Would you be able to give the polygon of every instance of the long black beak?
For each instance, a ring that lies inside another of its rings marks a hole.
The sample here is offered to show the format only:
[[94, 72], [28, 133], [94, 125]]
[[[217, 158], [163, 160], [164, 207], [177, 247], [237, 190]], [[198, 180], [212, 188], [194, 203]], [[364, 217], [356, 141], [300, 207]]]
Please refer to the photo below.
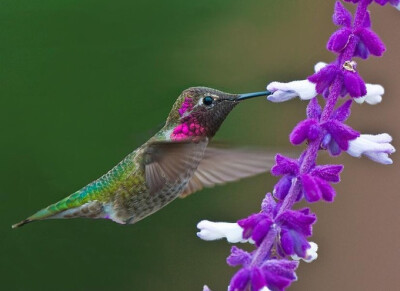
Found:
[[242, 94], [239, 95], [236, 100], [239, 101], [241, 101], [246, 99], [255, 98], [253, 97], [267, 96], [272, 94], [272, 92], [268, 91], [261, 91], [263, 92], [258, 92]]

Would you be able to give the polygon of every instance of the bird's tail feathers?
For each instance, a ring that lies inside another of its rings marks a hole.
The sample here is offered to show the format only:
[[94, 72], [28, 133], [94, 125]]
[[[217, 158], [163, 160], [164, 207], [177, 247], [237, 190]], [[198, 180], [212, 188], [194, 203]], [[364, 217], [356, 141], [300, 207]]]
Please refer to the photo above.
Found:
[[20, 227], [28, 223], [36, 221], [54, 218], [69, 218], [86, 216], [90, 216], [92, 217], [99, 214], [101, 210], [101, 204], [96, 201], [89, 203], [89, 195], [85, 195], [85, 191], [80, 190], [54, 204], [40, 210], [31, 216], [13, 225], [12, 224], [12, 229]]

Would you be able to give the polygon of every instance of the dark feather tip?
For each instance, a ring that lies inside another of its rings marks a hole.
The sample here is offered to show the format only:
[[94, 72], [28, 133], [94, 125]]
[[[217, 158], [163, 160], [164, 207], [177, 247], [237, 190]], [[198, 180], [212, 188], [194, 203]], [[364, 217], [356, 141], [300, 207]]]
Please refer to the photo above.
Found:
[[14, 229], [22, 226], [26, 224], [31, 222], [33, 220], [26, 219], [22, 221], [13, 225], [12, 224], [12, 229]]

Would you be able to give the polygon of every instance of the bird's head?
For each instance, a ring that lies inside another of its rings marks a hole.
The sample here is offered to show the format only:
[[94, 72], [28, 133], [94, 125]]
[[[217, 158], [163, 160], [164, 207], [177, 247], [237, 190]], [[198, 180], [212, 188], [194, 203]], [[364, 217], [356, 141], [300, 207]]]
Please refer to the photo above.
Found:
[[245, 94], [230, 94], [215, 89], [204, 87], [193, 87], [183, 91], [173, 106], [166, 123], [166, 126], [171, 129], [169, 139], [177, 141], [195, 137], [213, 137], [231, 110], [243, 100], [260, 96], [266, 96], [270, 94], [268, 91]]

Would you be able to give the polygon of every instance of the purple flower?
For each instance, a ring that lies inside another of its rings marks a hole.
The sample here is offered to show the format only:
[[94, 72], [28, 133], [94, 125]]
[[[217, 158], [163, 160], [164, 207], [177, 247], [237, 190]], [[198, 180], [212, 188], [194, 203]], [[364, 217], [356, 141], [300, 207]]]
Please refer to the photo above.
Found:
[[269, 214], [263, 213], [259, 213], [257, 214], [253, 214], [246, 218], [238, 221], [239, 226], [243, 228], [243, 238], [248, 239], [251, 237], [255, 242], [258, 247], [270, 230], [271, 227], [274, 223], [274, 219]]
[[235, 274], [231, 280], [228, 291], [245, 291], [250, 289], [251, 291], [267, 290], [262, 288], [267, 288], [270, 290], [283, 290], [289, 286], [293, 281], [298, 280], [295, 271], [298, 266], [298, 262], [283, 259], [283, 260], [272, 259], [265, 261], [260, 267], [247, 264]]
[[[206, 240], [212, 240], [225, 237], [230, 242], [249, 242], [255, 244], [252, 253], [233, 247], [227, 261], [230, 266], [242, 266], [231, 279], [229, 291], [260, 291], [283, 290], [296, 280], [295, 270], [300, 259], [310, 262], [317, 258], [318, 245], [307, 240], [312, 235], [313, 225], [317, 219], [315, 214], [311, 212], [309, 208], [293, 209], [295, 203], [304, 198], [306, 202], [312, 203], [322, 200], [332, 203], [336, 194], [332, 184], [340, 182], [340, 174], [343, 169], [342, 165], [316, 165], [319, 150], [327, 149], [331, 155], [337, 155], [344, 151], [355, 157], [365, 156], [378, 163], [391, 164], [389, 156], [396, 150], [391, 144], [392, 138], [389, 134], [369, 135], [362, 135], [344, 123], [350, 115], [352, 99], [345, 101], [341, 106], [337, 105], [339, 98], [349, 95], [358, 103], [376, 104], [381, 102], [384, 89], [379, 85], [366, 84], [356, 70], [357, 65], [351, 58], [358, 56], [365, 59], [370, 55], [381, 56], [385, 50], [384, 44], [371, 29], [371, 20], [367, 8], [374, 0], [344, 0], [358, 5], [353, 19], [352, 15], [340, 2], [336, 2], [333, 23], [340, 27], [329, 39], [327, 47], [338, 55], [336, 60], [330, 64], [317, 63], [315, 73], [306, 80], [299, 80], [286, 83], [272, 82], [266, 88], [273, 93], [267, 99], [273, 102], [281, 102], [298, 97], [302, 100], [310, 100], [307, 109], [307, 118], [296, 125], [289, 136], [291, 144], [298, 145], [308, 141], [307, 147], [297, 160], [277, 154], [275, 164], [271, 170], [272, 175], [281, 177], [274, 187], [273, 196], [268, 192], [262, 203], [260, 213], [253, 214], [235, 223], [217, 223], [206, 221], [199, 223], [199, 237]], [[400, 0], [375, 0], [379, 5], [392, 4], [400, 8]], [[321, 108], [316, 97], [320, 93], [326, 98], [325, 107]]]
[[349, 44], [350, 38], [355, 37], [357, 42], [354, 56], [358, 56], [365, 59], [371, 54], [377, 56], [381, 56], [385, 50], [385, 46], [378, 36], [370, 29], [371, 25], [369, 13], [366, 13], [362, 26], [358, 27], [352, 27], [352, 17], [350, 12], [338, 1], [335, 6], [335, 11], [333, 17], [333, 22], [338, 26], [343, 26], [333, 34], [330, 38], [327, 45], [327, 49], [337, 53], [341, 53], [345, 47]]
[[[271, 173], [276, 176], [283, 176], [276, 185], [274, 189], [274, 195], [277, 199], [282, 200], [286, 197], [292, 184], [293, 179], [298, 177], [301, 180], [302, 190], [295, 199], [298, 201], [303, 197], [309, 202], [316, 202], [322, 199], [328, 202], [332, 202], [335, 196], [335, 191], [329, 183], [338, 183], [340, 180], [339, 175], [343, 168], [341, 165], [322, 165], [313, 167], [309, 173], [301, 174], [299, 176], [299, 166], [296, 160], [285, 157], [281, 155], [276, 155], [276, 163], [271, 170]], [[260, 218], [252, 218], [256, 220]]]
[[343, 169], [343, 165], [325, 165], [323, 166], [317, 166], [308, 174], [302, 174], [300, 178], [302, 186], [302, 193], [306, 200], [311, 203], [316, 202], [322, 199], [328, 202], [332, 202], [336, 194], [334, 188], [330, 184], [330, 182], [334, 183], [338, 183], [340, 180], [339, 174]]
[[[247, 218], [238, 221], [238, 223], [243, 229], [243, 234], [244, 238], [252, 238], [258, 247], [268, 234], [272, 227], [278, 230], [279, 235], [278, 237], [279, 243], [284, 254], [289, 256], [295, 254], [300, 257], [305, 257], [306, 253], [306, 250], [311, 247], [306, 238], [312, 235], [312, 225], [316, 220], [316, 216], [307, 208], [299, 210], [286, 210], [277, 215], [280, 205], [276, 203], [269, 192], [263, 202], [263, 211], [260, 213], [251, 215]], [[338, 180], [337, 171], [330, 168], [335, 166], [315, 169], [315, 173], [320, 173], [320, 177], [330, 180]], [[326, 180], [318, 177], [317, 179]]]
[[310, 212], [308, 208], [297, 210], [286, 210], [276, 218], [276, 222], [280, 227], [280, 243], [281, 251], [286, 255], [296, 255], [303, 258], [306, 256], [306, 251], [311, 247], [308, 241], [307, 242], [307, 237], [312, 236], [312, 226], [316, 221], [316, 215]]
[[[383, 6], [389, 3], [393, 6], [400, 10], [400, 0], [375, 0], [376, 3]], [[346, 2], [356, 3], [360, 2], [360, 0], [343, 0]], [[373, 0], [368, 1], [371, 3], [372, 1]]]
[[301, 121], [292, 131], [290, 135], [290, 140], [292, 144], [297, 145], [301, 144], [306, 140], [313, 141], [320, 137], [321, 132], [324, 136], [322, 144], [323, 148], [328, 148], [332, 155], [336, 155], [340, 154], [341, 150], [347, 150], [349, 145], [349, 141], [358, 137], [359, 133], [342, 122], [347, 119], [347, 118], [350, 113], [350, 109], [351, 101], [346, 102], [333, 113], [331, 119], [323, 123], [319, 123], [321, 109], [316, 99], [312, 99], [309, 104], [307, 110], [308, 119]]
[[[282, 176], [282, 177], [275, 186], [273, 193], [275, 197], [279, 200], [283, 200], [287, 195], [292, 184], [293, 179], [297, 177], [299, 172], [299, 166], [298, 161], [284, 156], [279, 154], [275, 156], [276, 163], [271, 170], [271, 174], [275, 176]], [[297, 198], [299, 199], [302, 197], [300, 196]]]
[[[272, 82], [267, 85], [267, 90], [274, 93], [267, 97], [268, 100], [275, 103], [287, 101], [292, 99], [298, 97], [302, 100], [308, 100], [313, 98], [317, 96], [316, 84], [311, 82], [307, 79], [305, 80], [298, 80], [286, 83], [278, 82]], [[364, 101], [369, 104], [374, 105], [381, 102], [384, 89], [381, 85], [377, 84], [365, 84], [366, 88], [366, 93], [363, 97], [353, 98], [358, 103], [363, 103]], [[315, 65], [315, 73], [319, 72], [323, 68], [327, 66], [327, 63], [320, 62]], [[325, 84], [323, 88], [324, 95], [327, 97], [329, 94], [329, 87], [333, 80], [332, 78], [329, 84]], [[358, 90], [362, 90], [362, 83], [357, 82], [354, 84], [359, 84]], [[347, 93], [345, 91], [341, 93], [343, 96]], [[351, 75], [349, 79], [351, 80]]]
[[316, 84], [316, 91], [321, 94], [326, 98], [328, 98], [330, 92], [331, 86], [338, 77], [342, 84], [341, 91], [341, 96], [344, 96], [348, 93], [350, 96], [355, 98], [365, 96], [367, 92], [366, 86], [360, 75], [356, 72], [355, 67], [356, 67], [355, 62], [346, 62], [340, 69], [337, 64], [332, 64], [328, 65], [322, 69], [318, 72], [309, 77], [308, 76], [308, 80]]
[[241, 265], [246, 266], [250, 265], [252, 256], [251, 255], [251, 254], [235, 246], [234, 245], [231, 249], [231, 253], [227, 260], [228, 265], [233, 266], [233, 267], [236, 266]]

